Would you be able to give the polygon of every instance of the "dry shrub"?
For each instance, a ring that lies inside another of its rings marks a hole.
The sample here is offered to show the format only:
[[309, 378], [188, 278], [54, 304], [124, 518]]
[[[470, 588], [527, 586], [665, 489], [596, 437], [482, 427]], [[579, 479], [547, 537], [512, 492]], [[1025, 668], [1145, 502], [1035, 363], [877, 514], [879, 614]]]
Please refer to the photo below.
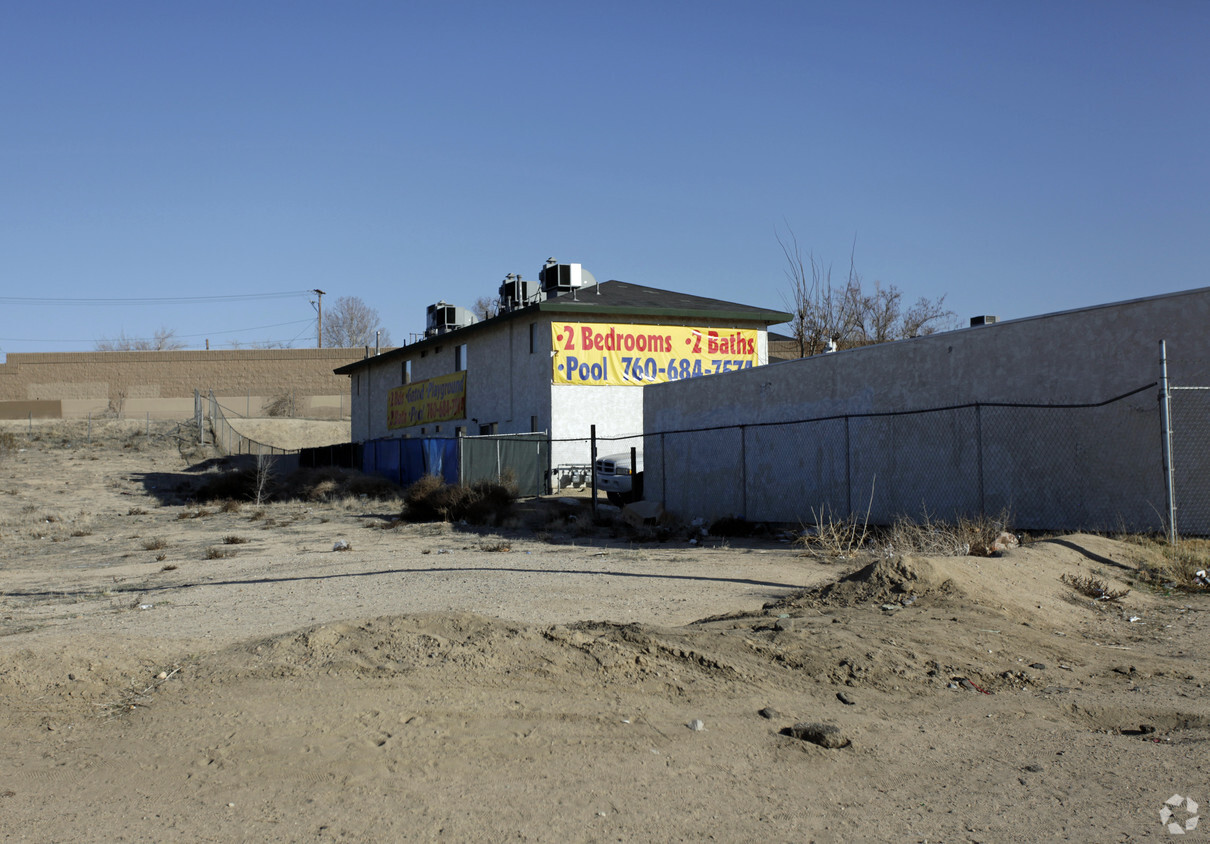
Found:
[[5, 453], [17, 450], [17, 440], [15, 435], [10, 432], [0, 432], [0, 453]]
[[1065, 574], [1059, 579], [1064, 583], [1084, 595], [1098, 601], [1116, 602], [1128, 595], [1130, 590], [1126, 589], [1122, 590], [1111, 589], [1105, 581], [1088, 576], [1077, 576]]
[[148, 511], [141, 507], [135, 506], [128, 509], [127, 515], [129, 516], [146, 515]]
[[207, 548], [205, 556], [206, 559], [219, 559], [235, 555], [234, 551], [229, 549], [211, 546]]
[[157, 537], [159, 536], [149, 538], [143, 541], [142, 545], [145, 550], [161, 550], [167, 547], [168, 543], [163, 537]]
[[399, 496], [400, 488], [383, 477], [364, 474], [355, 470], [336, 467], [300, 468], [286, 479], [276, 497], [280, 500], [331, 501], [346, 498], [392, 499]]
[[219, 507], [220, 512], [227, 513], [235, 513], [240, 511], [242, 506], [240, 502], [233, 499], [227, 499], [222, 502]]
[[405, 506], [403, 517], [412, 521], [466, 521], [472, 524], [499, 524], [507, 517], [518, 494], [515, 485], [488, 480], [476, 481], [469, 486], [447, 484], [441, 477], [427, 474], [407, 489], [403, 495]]
[[932, 518], [925, 514], [920, 521], [902, 518], [885, 530], [878, 530], [873, 544], [881, 555], [887, 557], [910, 555], [939, 556], [991, 556], [999, 550], [998, 542], [1007, 530], [1008, 514], [1003, 513], [995, 518], [960, 518], [954, 523]]
[[250, 501], [255, 499], [257, 490], [257, 473], [254, 467], [241, 467], [207, 474], [196, 492], [197, 498], [202, 501], [220, 501], [243, 500]]
[[228, 535], [223, 537], [224, 544], [229, 545], [245, 544], [251, 541], [246, 538], [235, 535]]
[[834, 557], [847, 558], [855, 556], [865, 546], [870, 534], [868, 523], [864, 520], [860, 520], [854, 515], [841, 519], [828, 509], [822, 509], [817, 512], [813, 509], [814, 529], [804, 529], [794, 543], [804, 548], [804, 553], [818, 557]]

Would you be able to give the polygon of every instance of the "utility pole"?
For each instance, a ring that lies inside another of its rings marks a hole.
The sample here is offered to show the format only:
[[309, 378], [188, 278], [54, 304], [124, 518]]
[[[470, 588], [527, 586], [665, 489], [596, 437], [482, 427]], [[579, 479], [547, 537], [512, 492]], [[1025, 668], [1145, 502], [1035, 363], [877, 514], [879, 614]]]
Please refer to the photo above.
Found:
[[322, 297], [326, 292], [317, 288], [310, 292], [317, 294], [317, 300], [316, 304], [317, 310], [317, 348], [322, 348]]

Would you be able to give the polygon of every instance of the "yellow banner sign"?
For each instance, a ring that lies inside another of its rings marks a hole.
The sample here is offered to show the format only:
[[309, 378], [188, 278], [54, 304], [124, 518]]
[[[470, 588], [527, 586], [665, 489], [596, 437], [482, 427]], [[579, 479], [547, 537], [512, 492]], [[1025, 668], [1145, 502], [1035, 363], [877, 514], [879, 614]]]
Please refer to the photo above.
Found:
[[466, 414], [466, 372], [463, 371], [393, 388], [388, 393], [388, 429], [394, 429], [465, 418]]
[[552, 325], [553, 370], [552, 379], [555, 384], [584, 385], [645, 385], [749, 368], [757, 364], [757, 330], [748, 329], [704, 328], [676, 326], [580, 323], [556, 324]]

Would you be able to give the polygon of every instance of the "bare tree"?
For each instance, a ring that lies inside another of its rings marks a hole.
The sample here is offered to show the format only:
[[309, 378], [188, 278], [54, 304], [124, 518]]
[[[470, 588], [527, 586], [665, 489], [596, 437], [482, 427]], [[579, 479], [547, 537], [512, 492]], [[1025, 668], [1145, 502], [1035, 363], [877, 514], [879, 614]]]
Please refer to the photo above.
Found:
[[480, 296], [474, 303], [472, 311], [480, 320], [486, 320], [494, 317], [498, 315], [500, 311], [500, 301], [499, 297]]
[[866, 293], [855, 267], [855, 243], [851, 251], [848, 277], [843, 287], [833, 285], [830, 265], [825, 265], [811, 253], [805, 255], [791, 230], [785, 239], [777, 232], [777, 239], [787, 260], [786, 276], [791, 285], [788, 295], [783, 294], [783, 300], [793, 316], [790, 324], [802, 357], [820, 353], [830, 348], [850, 348], [925, 335], [952, 327], [954, 314], [944, 307], [944, 295], [934, 300], [923, 297], [905, 311], [903, 307], [903, 295], [897, 286], [875, 282], [872, 290]]
[[127, 337], [124, 331], [119, 334], [117, 338], [104, 338], [96, 342], [95, 348], [99, 351], [158, 351], [183, 349], [186, 345], [175, 338], [175, 330], [160, 327], [151, 339]]
[[785, 239], [777, 232], [776, 237], [787, 260], [786, 276], [790, 283], [789, 296], [783, 295], [783, 300], [794, 316], [791, 321], [793, 334], [799, 345], [800, 356], [804, 357], [824, 352], [829, 346], [829, 340], [843, 345], [850, 343], [861, 322], [862, 302], [860, 280], [855, 271], [855, 264], [851, 256], [849, 275], [844, 287], [833, 286], [830, 264], [826, 266], [811, 253], [804, 255], [795, 235], [791, 230]]
[[367, 305], [359, 297], [341, 297], [336, 300], [334, 307], [325, 310], [323, 317], [322, 333], [324, 345], [331, 348], [350, 348], [362, 346], [375, 345], [376, 340], [383, 345], [390, 345], [389, 333], [381, 324], [377, 311]]

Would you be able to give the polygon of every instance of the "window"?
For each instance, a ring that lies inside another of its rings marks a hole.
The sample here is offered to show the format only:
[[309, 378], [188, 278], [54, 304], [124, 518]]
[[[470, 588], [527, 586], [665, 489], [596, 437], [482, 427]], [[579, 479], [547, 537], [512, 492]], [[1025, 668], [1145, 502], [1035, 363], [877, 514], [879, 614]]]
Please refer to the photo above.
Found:
[[466, 436], [466, 426], [456, 426], [455, 431], [455, 436], [460, 438]]
[[411, 360], [407, 361], [404, 361], [402, 365], [402, 384], [410, 384], [412, 381], [412, 373]]
[[538, 432], [538, 417], [535, 415], [531, 417], [530, 432]]
[[435, 433], [441, 433], [442, 428], [440, 424], [439, 424], [435, 426]]
[[467, 344], [462, 344], [455, 347], [455, 371], [464, 371], [467, 367]]

